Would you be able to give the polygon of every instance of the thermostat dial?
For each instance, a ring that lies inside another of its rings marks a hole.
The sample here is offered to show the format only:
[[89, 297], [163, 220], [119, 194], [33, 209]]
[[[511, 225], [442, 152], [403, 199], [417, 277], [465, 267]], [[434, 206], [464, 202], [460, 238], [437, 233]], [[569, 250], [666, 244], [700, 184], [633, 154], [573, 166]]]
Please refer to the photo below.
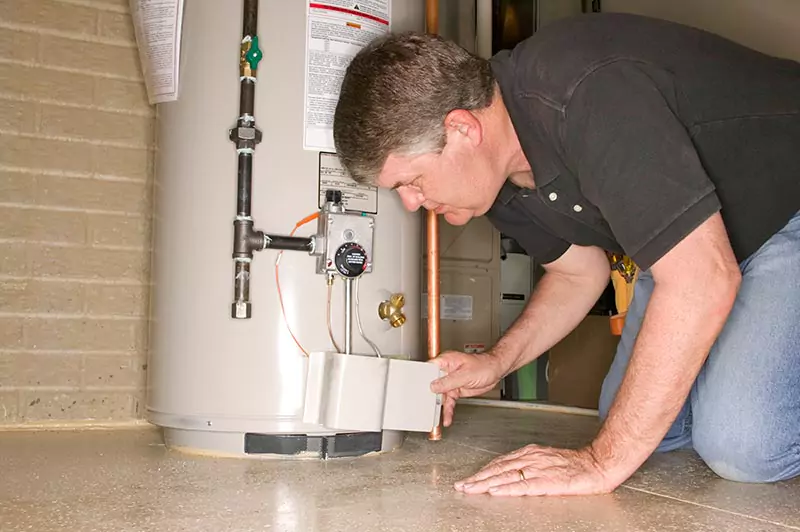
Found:
[[354, 242], [348, 242], [339, 247], [335, 253], [334, 262], [337, 270], [344, 278], [355, 278], [360, 276], [367, 268], [367, 254], [363, 247]]

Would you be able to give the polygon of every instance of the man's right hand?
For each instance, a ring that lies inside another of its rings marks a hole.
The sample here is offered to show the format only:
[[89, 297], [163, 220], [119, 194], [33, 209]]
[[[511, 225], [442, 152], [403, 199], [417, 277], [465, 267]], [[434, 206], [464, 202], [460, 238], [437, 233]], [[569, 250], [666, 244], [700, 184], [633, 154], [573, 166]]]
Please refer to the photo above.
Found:
[[456, 402], [458, 398], [478, 396], [491, 390], [504, 375], [505, 369], [498, 357], [490, 353], [478, 354], [470, 354], [448, 350], [432, 360], [447, 374], [431, 384], [431, 391], [444, 395], [443, 408], [443, 416], [444, 426], [451, 426]]

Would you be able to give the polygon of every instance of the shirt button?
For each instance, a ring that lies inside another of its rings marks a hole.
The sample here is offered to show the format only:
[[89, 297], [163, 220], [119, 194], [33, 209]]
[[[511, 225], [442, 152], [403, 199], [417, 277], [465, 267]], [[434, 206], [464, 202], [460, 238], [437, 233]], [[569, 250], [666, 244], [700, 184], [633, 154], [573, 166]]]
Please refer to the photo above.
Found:
[[551, 192], [549, 195], [550, 202], [551, 201], [556, 201], [558, 197], [558, 194], [555, 192]]
[[583, 209], [584, 208], [580, 205], [577, 204], [573, 206], [573, 210], [577, 213], [580, 213]]

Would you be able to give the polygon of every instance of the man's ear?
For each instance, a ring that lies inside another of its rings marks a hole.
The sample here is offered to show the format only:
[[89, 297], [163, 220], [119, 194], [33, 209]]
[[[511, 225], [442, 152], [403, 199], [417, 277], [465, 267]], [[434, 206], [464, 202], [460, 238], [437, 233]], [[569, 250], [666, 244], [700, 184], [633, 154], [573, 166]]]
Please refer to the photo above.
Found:
[[467, 142], [474, 147], [479, 146], [483, 141], [483, 129], [481, 123], [472, 112], [461, 109], [456, 109], [451, 111], [446, 115], [444, 124], [448, 143], [454, 141]]

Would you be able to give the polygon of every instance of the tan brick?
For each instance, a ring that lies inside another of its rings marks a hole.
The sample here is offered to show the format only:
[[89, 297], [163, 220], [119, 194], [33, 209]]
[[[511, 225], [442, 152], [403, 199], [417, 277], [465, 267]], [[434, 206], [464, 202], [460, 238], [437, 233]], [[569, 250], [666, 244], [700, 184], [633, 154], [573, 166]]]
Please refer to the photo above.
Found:
[[34, 203], [36, 193], [34, 188], [35, 182], [35, 176], [29, 174], [14, 172], [0, 170], [0, 200], [5, 202], [22, 203]]
[[31, 99], [42, 99], [70, 103], [90, 105], [93, 101], [94, 77], [86, 75], [15, 64], [0, 64], [0, 92], [21, 96]]
[[131, 409], [132, 399], [130, 394], [125, 392], [86, 391], [74, 392], [45, 392], [32, 390], [22, 392], [20, 401], [21, 415], [26, 421], [64, 420], [78, 420], [99, 419], [106, 420], [129, 419], [131, 415]]
[[10, 354], [0, 353], [0, 388], [14, 385], [16, 376], [14, 372], [15, 358], [16, 355]]
[[148, 316], [135, 321], [134, 324], [134, 335], [136, 343], [136, 352], [144, 355], [147, 351], [149, 347], [149, 334], [152, 324]]
[[14, 355], [13, 374], [14, 385], [27, 387], [46, 386], [79, 386], [81, 381], [82, 358], [81, 354], [49, 354], [22, 353]]
[[133, 356], [85, 355], [84, 360], [84, 386], [99, 387], [103, 386], [126, 387], [136, 387], [141, 385], [141, 377], [139, 357]]
[[20, 348], [24, 342], [24, 320], [21, 318], [0, 318], [0, 347], [7, 349]]
[[94, 159], [94, 167], [96, 174], [141, 179], [152, 179], [152, 170], [153, 152], [150, 150], [134, 148], [121, 148], [106, 146], [95, 146]]
[[92, 172], [92, 152], [93, 146], [85, 143], [54, 140], [6, 135], [0, 135], [0, 151], [5, 165], [38, 169], [78, 172]]
[[134, 29], [131, 16], [126, 13], [120, 13], [105, 11], [99, 13], [98, 34], [103, 37], [114, 39], [118, 39], [126, 42], [135, 43], [135, 38]]
[[35, 180], [36, 184], [35, 192], [37, 196], [37, 204], [86, 209], [92, 209], [130, 213], [146, 213], [150, 207], [150, 184], [144, 182], [140, 183], [80, 178], [69, 178], [57, 176], [37, 176]]
[[0, 280], [0, 308], [1, 312], [30, 313], [82, 313], [84, 287], [82, 283], [74, 282], [48, 281], [22, 279], [20, 280]]
[[0, 11], [5, 21], [16, 24], [33, 26], [37, 29], [49, 29], [81, 34], [95, 34], [97, 10], [87, 7], [66, 4], [49, 0], [0, 0]]
[[8, 29], [4, 28], [0, 28], [0, 58], [22, 61], [35, 61], [37, 57], [38, 35], [32, 33]]
[[19, 392], [13, 391], [0, 391], [0, 424], [5, 423], [11, 423], [17, 421], [18, 417]]
[[28, 259], [30, 263], [32, 273], [36, 276], [60, 276], [80, 278], [89, 278], [109, 280], [116, 279], [123, 280], [146, 281], [149, 273], [149, 253], [140, 251], [97, 249], [90, 248], [38, 245], [28, 249]]
[[30, 318], [24, 323], [26, 348], [46, 350], [54, 349], [65, 350], [98, 350], [135, 351], [135, 341], [132, 320], [123, 320], [88, 318], [55, 318], [51, 319], [37, 318]]
[[[145, 384], [144, 385], [132, 393], [133, 411], [133, 416], [138, 419], [145, 416], [147, 401]], [[145, 371], [143, 371], [143, 379], [146, 380]]]
[[32, 209], [12, 207], [0, 207], [0, 236], [7, 238], [15, 238], [38, 241], [73, 243], [85, 243], [87, 231], [86, 226], [86, 214], [78, 212], [53, 211], [42, 209]]
[[92, 315], [146, 316], [148, 312], [149, 299], [149, 291], [147, 285], [123, 285], [85, 284], [84, 289], [84, 298], [85, 312]]
[[89, 215], [89, 237], [92, 244], [138, 247], [150, 249], [150, 223], [146, 218], [140, 217], [105, 215]]
[[125, 76], [133, 78], [141, 78], [141, 73], [137, 49], [133, 46], [102, 44], [52, 36], [42, 35], [40, 45], [41, 53], [39, 58], [42, 64], [57, 67], [74, 69], [87, 72]]
[[41, 129], [44, 134], [89, 140], [95, 140], [121, 142], [147, 147], [153, 145], [154, 125], [154, 118], [102, 111], [46, 105], [41, 105]]
[[126, 110], [154, 111], [154, 106], [151, 106], [148, 99], [144, 82], [127, 81], [105, 78], [96, 78], [95, 85], [95, 104], [102, 107]]
[[36, 103], [30, 102], [0, 99], [0, 129], [10, 131], [24, 133], [33, 133], [36, 128]]
[[29, 245], [23, 243], [9, 242], [0, 243], [0, 274], [7, 275], [20, 276], [27, 275], [30, 270], [30, 264], [28, 254]]

